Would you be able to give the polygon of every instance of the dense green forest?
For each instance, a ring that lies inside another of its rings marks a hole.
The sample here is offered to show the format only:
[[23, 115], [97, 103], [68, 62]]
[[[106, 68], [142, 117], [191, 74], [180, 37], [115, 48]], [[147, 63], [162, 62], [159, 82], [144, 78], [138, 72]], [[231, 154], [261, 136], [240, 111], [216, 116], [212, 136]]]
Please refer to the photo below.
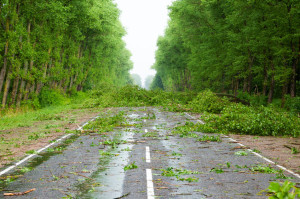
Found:
[[266, 102], [271, 103], [274, 98], [281, 98], [283, 107], [287, 95], [293, 98], [299, 93], [300, 71], [299, 63], [300, 37], [300, 1], [296, 0], [267, 0], [263, 1], [255, 0], [176, 0], [170, 8], [170, 20], [164, 36], [159, 38], [157, 43], [156, 62], [153, 67], [157, 72], [151, 88], [160, 88], [170, 91], [180, 91], [189, 90], [200, 91], [208, 88], [215, 92], [232, 93], [247, 93], [261, 97]]
[[100, 85], [103, 82], [121, 86], [131, 81], [129, 71], [133, 67], [130, 59], [131, 53], [125, 48], [125, 44], [122, 38], [126, 33], [119, 20], [119, 11], [112, 0], [58, 0], [54, 1], [38, 0], [1, 0], [0, 7], [0, 98], [2, 103], [2, 107], [13, 106], [19, 107], [24, 101], [38, 101], [40, 95], [48, 95], [50, 91], [56, 90], [65, 93], [90, 89]]

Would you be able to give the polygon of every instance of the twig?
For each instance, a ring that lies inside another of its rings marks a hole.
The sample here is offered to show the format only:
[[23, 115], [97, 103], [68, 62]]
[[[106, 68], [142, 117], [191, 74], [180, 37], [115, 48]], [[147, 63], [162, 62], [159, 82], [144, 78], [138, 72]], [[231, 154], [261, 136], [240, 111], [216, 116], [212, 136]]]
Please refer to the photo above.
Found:
[[113, 199], [120, 199], [128, 196], [129, 194], [130, 196], [130, 192], [128, 193], [123, 195], [119, 197]]
[[36, 190], [34, 187], [33, 189], [27, 190], [29, 191], [14, 193], [4, 193], [4, 196], [18, 196], [27, 194]]

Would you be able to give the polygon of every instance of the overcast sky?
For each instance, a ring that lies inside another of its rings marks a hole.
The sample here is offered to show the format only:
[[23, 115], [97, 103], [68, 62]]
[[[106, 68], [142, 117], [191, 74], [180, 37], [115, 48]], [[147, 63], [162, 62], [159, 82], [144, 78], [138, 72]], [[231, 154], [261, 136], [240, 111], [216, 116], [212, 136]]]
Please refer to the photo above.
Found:
[[127, 34], [124, 38], [127, 45], [127, 48], [131, 51], [132, 55], [131, 59], [134, 64], [134, 68], [130, 73], [135, 73], [140, 75], [143, 80], [143, 82], [148, 75], [154, 75], [155, 71], [149, 68], [154, 64], [155, 60], [156, 43], [159, 36], [164, 34], [164, 31], [167, 25], [168, 19], [168, 11], [167, 7], [170, 5], [173, 0], [115, 0], [118, 6], [121, 11], [121, 21], [127, 32]]

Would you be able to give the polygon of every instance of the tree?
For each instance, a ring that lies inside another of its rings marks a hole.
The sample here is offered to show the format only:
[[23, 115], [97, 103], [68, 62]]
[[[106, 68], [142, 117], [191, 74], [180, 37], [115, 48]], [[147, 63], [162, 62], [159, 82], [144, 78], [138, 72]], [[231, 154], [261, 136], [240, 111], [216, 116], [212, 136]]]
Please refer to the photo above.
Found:
[[161, 80], [166, 90], [202, 90], [208, 88], [216, 92], [225, 92], [237, 94], [239, 92], [265, 96], [270, 103], [274, 97], [282, 97], [282, 106], [284, 105], [286, 93], [295, 98], [297, 91], [297, 82], [299, 82], [299, 47], [300, 39], [299, 35], [300, 27], [298, 18], [300, 14], [296, 10], [300, 7], [300, 2], [292, 0], [282, 1], [255, 1], [231, 0], [227, 1], [215, 0], [181, 0], [174, 2], [170, 9], [170, 21], [164, 36], [158, 39], [158, 49], [156, 53], [156, 61], [153, 66]]
[[131, 74], [131, 78], [132, 78], [134, 86], [135, 85], [139, 85], [137, 86], [142, 87], [142, 81], [141, 77], [137, 74]]
[[148, 75], [145, 80], [145, 89], [150, 90], [150, 87], [152, 82], [154, 78], [154, 76], [152, 75]]
[[2, 100], [2, 107], [11, 106], [15, 105], [20, 106], [22, 101], [30, 99], [37, 98], [42, 88], [46, 87], [52, 89], [56, 89], [62, 92], [94, 88], [102, 82], [107, 82], [119, 86], [127, 84], [130, 80], [129, 70], [133, 67], [130, 58], [131, 54], [126, 48], [122, 38], [126, 33], [119, 20], [119, 11], [112, 0], [76, 0], [72, 1], [64, 0], [51, 1], [41, 0], [5, 0], [0, 6], [0, 24], [5, 28], [0, 30], [0, 77], [0, 96]]

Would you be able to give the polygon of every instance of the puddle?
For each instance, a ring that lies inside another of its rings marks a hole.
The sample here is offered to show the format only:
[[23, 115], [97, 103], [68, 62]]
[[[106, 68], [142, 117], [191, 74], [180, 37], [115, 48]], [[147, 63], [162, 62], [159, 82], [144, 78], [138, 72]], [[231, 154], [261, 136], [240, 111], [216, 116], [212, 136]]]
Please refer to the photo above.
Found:
[[[113, 154], [113, 156], [103, 157], [105, 158], [100, 159], [99, 169], [92, 176], [92, 181], [90, 180], [78, 186], [82, 194], [81, 194], [75, 198], [85, 199], [116, 198], [122, 196], [123, 185], [125, 177], [125, 172], [123, 168], [129, 163], [129, 157], [133, 144], [127, 144], [122, 144], [118, 146], [118, 148], [110, 150], [109, 153]], [[133, 132], [123, 132], [121, 139], [129, 141], [133, 139]]]
[[134, 113], [127, 116], [132, 119], [136, 119], [139, 118], [139, 115]]

